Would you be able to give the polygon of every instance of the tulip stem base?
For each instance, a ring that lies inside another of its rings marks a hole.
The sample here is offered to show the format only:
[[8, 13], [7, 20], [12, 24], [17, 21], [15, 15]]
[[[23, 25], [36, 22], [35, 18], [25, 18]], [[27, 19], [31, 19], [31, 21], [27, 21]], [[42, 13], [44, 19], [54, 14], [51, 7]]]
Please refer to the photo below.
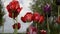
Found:
[[4, 23], [2, 29], [2, 34], [4, 34]]
[[14, 29], [14, 34], [17, 34], [17, 28]]
[[48, 34], [50, 34], [50, 32], [48, 20], [48, 14], [47, 17], [47, 26]]
[[59, 17], [59, 5], [58, 7], [58, 19]]

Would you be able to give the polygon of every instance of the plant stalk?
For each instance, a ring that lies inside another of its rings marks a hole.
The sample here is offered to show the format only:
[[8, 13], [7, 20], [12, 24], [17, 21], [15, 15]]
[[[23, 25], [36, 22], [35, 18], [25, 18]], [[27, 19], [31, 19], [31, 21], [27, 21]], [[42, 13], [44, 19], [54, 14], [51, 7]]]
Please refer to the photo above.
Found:
[[47, 17], [47, 26], [48, 34], [50, 34], [50, 32], [48, 20], [48, 14]]

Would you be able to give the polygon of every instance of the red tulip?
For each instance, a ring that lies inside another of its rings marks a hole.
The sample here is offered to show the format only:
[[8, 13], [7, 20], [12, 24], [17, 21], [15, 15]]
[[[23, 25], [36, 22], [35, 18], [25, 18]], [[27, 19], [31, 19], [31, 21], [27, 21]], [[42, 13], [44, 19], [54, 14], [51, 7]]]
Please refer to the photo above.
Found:
[[41, 25], [43, 21], [44, 23], [44, 16], [40, 16], [39, 21], [38, 21]]
[[12, 0], [15, 1], [17, 0]]
[[6, 6], [8, 7], [6, 7], [8, 11], [16, 10], [20, 9], [18, 10], [21, 11], [21, 8], [18, 1], [13, 1], [9, 3], [10, 4]]
[[13, 25], [13, 29], [17, 28], [18, 29], [22, 28], [21, 27], [21, 24], [20, 23], [16, 23]]
[[32, 26], [30, 26], [30, 29], [33, 31], [37, 31], [37, 28]]
[[21, 20], [24, 22], [26, 22], [26, 18], [25, 17], [21, 17]]
[[[19, 4], [19, 2], [14, 0], [15, 1], [10, 2], [7, 6], [8, 7], [6, 7], [9, 13], [9, 17], [10, 17], [13, 18], [14, 17], [14, 18], [17, 17], [20, 12], [22, 9]], [[15, 14], [13, 16], [13, 17], [12, 17], [12, 13]]]
[[37, 28], [33, 26], [30, 26], [30, 29], [32, 29], [32, 31], [37, 31]]
[[12, 13], [9, 13], [9, 17], [12, 18], [16, 19], [15, 18], [17, 17], [18, 13], [16, 12]]
[[47, 34], [46, 30], [40, 30], [40, 33], [43, 34]]
[[38, 12], [34, 12], [33, 15], [33, 21], [39, 22], [38, 21], [40, 17], [40, 14]]
[[9, 17], [13, 18], [12, 17], [12, 13], [9, 13]]
[[15, 10], [16, 9], [19, 7], [20, 7], [19, 2], [17, 1], [13, 1], [9, 3], [11, 9]]
[[33, 16], [31, 12], [30, 12], [26, 13], [27, 14], [23, 17], [21, 17], [21, 20], [24, 22], [28, 22], [26, 21], [31, 22], [32, 20], [32, 16]]
[[32, 34], [37, 34], [37, 28], [32, 26], [30, 26], [29, 29], [29, 33]]
[[8, 12], [11, 12], [10, 9], [11, 11], [10, 6], [10, 5], [7, 5]]
[[21, 8], [17, 8], [17, 11], [19, 14], [22, 9], [22, 6]]
[[34, 15], [30, 12], [27, 12], [25, 16], [24, 16], [26, 19], [26, 21], [31, 22], [32, 20], [32, 16]]

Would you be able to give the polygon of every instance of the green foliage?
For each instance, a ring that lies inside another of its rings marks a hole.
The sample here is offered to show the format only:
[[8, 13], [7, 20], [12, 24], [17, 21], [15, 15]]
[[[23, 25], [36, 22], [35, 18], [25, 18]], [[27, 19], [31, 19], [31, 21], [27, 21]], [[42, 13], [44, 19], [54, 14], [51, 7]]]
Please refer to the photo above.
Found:
[[[47, 3], [51, 4], [51, 14], [50, 12], [51, 16], [55, 17], [53, 16], [57, 17], [58, 15], [58, 6], [56, 4], [56, 0], [33, 0], [33, 3], [35, 4], [31, 4], [31, 9], [34, 13], [36, 11], [40, 13], [40, 14], [44, 14], [44, 11], [42, 9], [43, 6]], [[51, 25], [49, 20], [48, 24], [49, 22], [50, 34], [59, 34], [60, 30], [60, 25], [56, 26], [56, 23], [54, 22], [53, 21]], [[38, 28], [40, 31], [42, 29], [47, 30], [47, 25], [46, 27], [47, 23], [47, 17], [45, 15], [45, 22], [42, 24], [38, 24], [39, 27]], [[33, 25], [37, 24], [33, 22]], [[49, 18], [48, 17], [48, 19], [49, 19]]]
[[0, 27], [3, 23], [3, 19], [4, 13], [2, 9], [3, 9], [2, 5], [1, 0], [0, 1]]
[[[45, 4], [47, 3], [51, 4], [51, 10], [52, 8], [51, 13], [51, 14], [56, 15], [58, 14], [56, 13], [58, 9], [57, 10], [57, 6], [55, 2], [56, 2], [56, 0], [52, 1], [54, 0], [33, 0], [33, 2], [34, 4], [31, 3], [31, 9], [33, 12], [36, 11], [40, 13], [41, 14], [45, 13], [44, 12], [42, 9]], [[56, 9], [56, 10], [55, 11], [55, 9]]]

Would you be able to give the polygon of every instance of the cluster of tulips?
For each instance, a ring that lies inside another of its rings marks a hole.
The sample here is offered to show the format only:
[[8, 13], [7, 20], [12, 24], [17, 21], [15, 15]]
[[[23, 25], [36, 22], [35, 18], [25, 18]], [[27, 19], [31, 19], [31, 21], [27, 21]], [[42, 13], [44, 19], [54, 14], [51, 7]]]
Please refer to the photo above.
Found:
[[21, 19], [24, 23], [33, 21], [38, 23], [42, 23], [44, 20], [44, 16], [39, 14], [38, 12], [30, 13], [32, 12], [27, 12], [25, 16], [23, 17], [21, 17]]
[[[22, 9], [22, 7], [20, 7], [19, 2], [16, 0], [11, 0], [13, 1], [9, 3], [6, 8], [7, 8], [9, 14], [8, 15], [9, 17], [14, 19], [17, 20], [15, 18], [18, 16]], [[15, 25], [16, 27], [17, 25], [17, 29], [20, 29], [21, 25], [18, 21], [17, 24], [16, 22], [13, 26], [13, 30], [14, 29], [16, 28]]]
[[[21, 20], [25, 23], [33, 21], [34, 24], [35, 22], [41, 24], [43, 23], [45, 18], [44, 19], [44, 15], [42, 15], [37, 12], [31, 13], [32, 12], [27, 12], [24, 17], [21, 17]], [[28, 30], [26, 34], [37, 34], [38, 30], [38, 28], [33, 26], [29, 26]], [[41, 34], [46, 34], [46, 30], [40, 30]], [[37, 25], [38, 25], [38, 24], [37, 23]]]

